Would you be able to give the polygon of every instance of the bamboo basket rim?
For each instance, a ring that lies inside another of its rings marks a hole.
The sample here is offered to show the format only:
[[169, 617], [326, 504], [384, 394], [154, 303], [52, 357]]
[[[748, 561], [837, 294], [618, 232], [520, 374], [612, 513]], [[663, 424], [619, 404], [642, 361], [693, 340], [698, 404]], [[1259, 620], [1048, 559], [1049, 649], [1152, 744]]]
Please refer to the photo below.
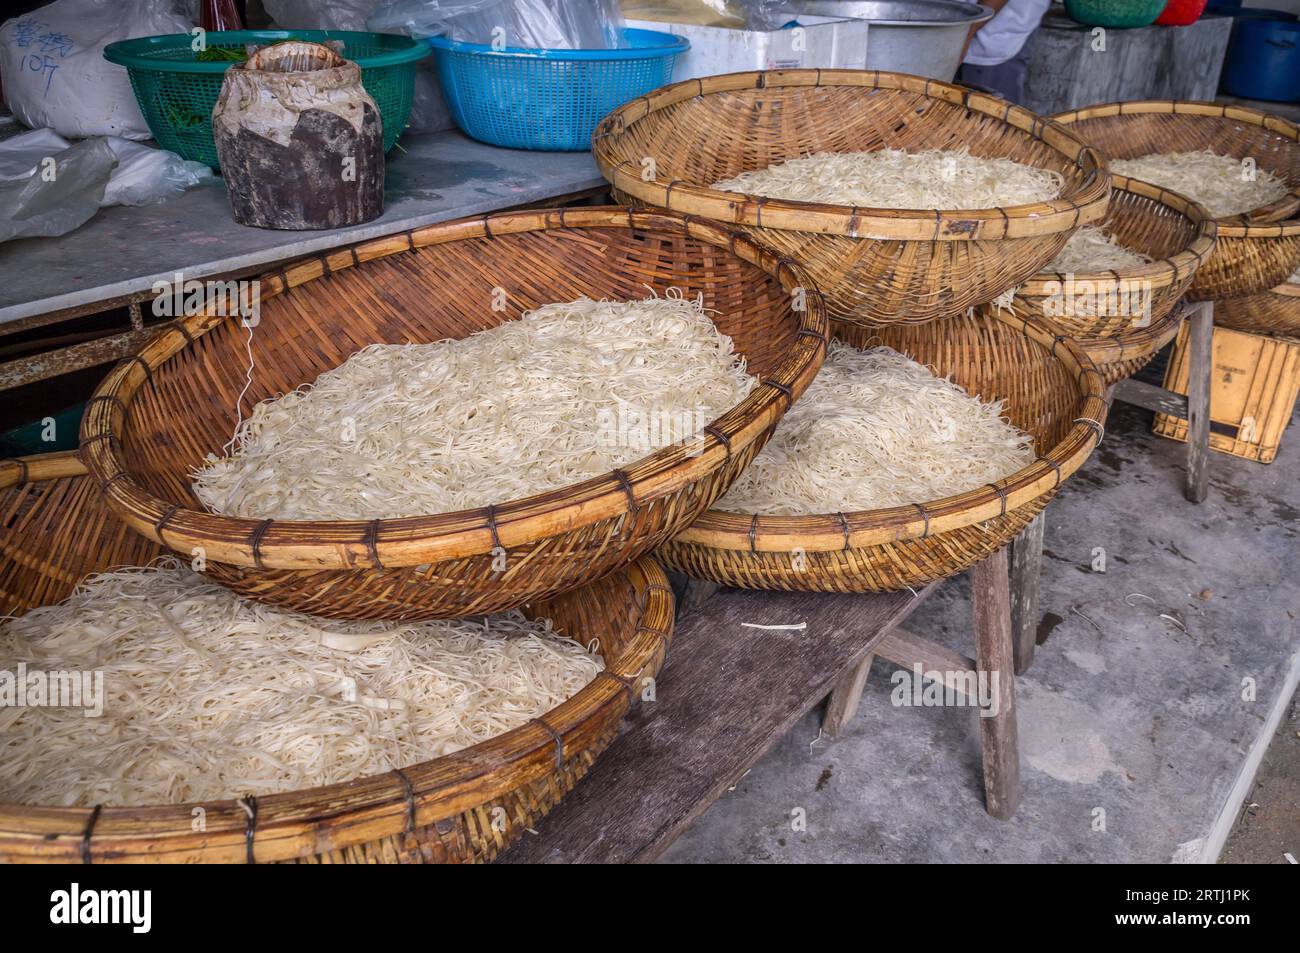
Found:
[[710, 509], [673, 541], [729, 551], [786, 553], [798, 549], [807, 552], [845, 551], [915, 539], [923, 539], [999, 517], [1055, 489], [1079, 468], [1102, 439], [1106, 409], [1104, 378], [1076, 340], [1054, 333], [1043, 324], [986, 306], [982, 314], [1015, 328], [1048, 350], [1070, 370], [1081, 392], [1076, 402], [1076, 416], [1069, 432], [1048, 453], [1010, 476], [975, 490], [944, 498], [880, 509], [795, 516], [765, 516]]
[[1187, 306], [1181, 299], [1164, 317], [1144, 327], [1130, 328], [1111, 336], [1081, 337], [1073, 339], [1099, 367], [1152, 354], [1170, 340], [1186, 317]]
[[489, 553], [496, 548], [523, 545], [553, 533], [557, 523], [571, 530], [637, 511], [640, 506], [682, 488], [720, 466], [757, 439], [779, 420], [820, 364], [830, 335], [824, 300], [801, 266], [722, 224], [663, 210], [604, 207], [506, 212], [434, 225], [364, 242], [294, 264], [262, 279], [262, 301], [299, 285], [367, 261], [443, 243], [550, 229], [622, 227], [635, 230], [670, 231], [722, 248], [768, 273], [787, 291], [803, 290], [806, 307], [795, 313], [800, 324], [795, 344], [776, 371], [762, 380], [745, 399], [706, 426], [700, 451], [682, 458], [678, 447], [667, 446], [620, 469], [561, 488], [489, 506], [422, 516], [375, 520], [276, 520], [222, 516], [159, 499], [137, 483], [122, 459], [122, 439], [127, 406], [159, 365], [222, 323], [239, 318], [206, 312], [175, 323], [109, 373], [87, 405], [82, 424], [80, 453], [116, 516], [138, 532], [171, 550], [185, 552], [201, 546], [208, 560], [256, 569], [380, 569], [416, 566]]
[[[674, 602], [666, 573], [652, 557], [643, 557], [624, 568], [636, 601], [636, 626], [621, 655], [578, 692], [538, 718], [457, 752], [357, 780], [248, 798], [134, 807], [53, 807], [0, 802], [0, 856], [90, 861], [141, 860], [240, 860], [250, 863], [293, 859], [312, 852], [318, 825], [328, 826], [329, 849], [341, 849], [414, 830], [508, 794], [522, 783], [544, 776], [564, 761], [565, 738], [613, 705], [629, 709], [646, 670], [672, 639]], [[0, 488], [89, 473], [73, 451], [10, 459], [0, 462]], [[206, 814], [205, 831], [194, 831], [192, 811], [200, 806]], [[353, 828], [337, 822], [346, 816]]]
[[[1211, 255], [1216, 246], [1219, 226], [1206, 208], [1187, 197], [1156, 185], [1111, 172], [1112, 190], [1128, 192], [1152, 199], [1177, 211], [1189, 219], [1195, 227], [1195, 235], [1188, 245], [1171, 256], [1134, 267], [1073, 274], [1074, 282], [1089, 281], [1103, 290], [1127, 293], [1134, 282], [1148, 283], [1153, 287], [1163, 288], [1176, 284], [1193, 272]], [[1061, 272], [1042, 271], [1028, 279], [1015, 290], [1017, 294], [1040, 296], [1053, 293], [1052, 283], [1062, 283], [1069, 277]]]
[[[1057, 233], [1103, 217], [1111, 188], [1105, 156], [1064, 126], [994, 96], [938, 80], [878, 70], [824, 69], [796, 69], [732, 73], [692, 79], [668, 85], [627, 103], [604, 118], [593, 133], [592, 151], [601, 172], [615, 189], [650, 204], [740, 225], [882, 240], [960, 241], [1039, 236]], [[874, 208], [770, 198], [725, 191], [677, 179], [665, 185], [641, 179], [641, 168], [615, 155], [610, 142], [651, 112], [713, 93], [785, 87], [852, 87], [914, 92], [993, 117], [1052, 148], [1078, 167], [1084, 180], [1073, 190], [1077, 197], [1013, 206], [964, 210]]]
[[[1295, 141], [1300, 149], [1300, 125], [1278, 115], [1249, 107], [1195, 100], [1140, 100], [1097, 104], [1053, 114], [1050, 119], [1068, 127], [1078, 121], [1124, 115], [1188, 115], [1227, 119], [1257, 126]], [[1300, 181], [1281, 198], [1251, 211], [1217, 218], [1221, 237], [1279, 237], [1278, 233], [1255, 232], [1260, 228], [1267, 228], [1266, 222], [1274, 222], [1291, 217], [1300, 209]], [[1300, 234], [1300, 221], [1296, 221], [1294, 229], [1283, 233], [1288, 236]]]
[[1300, 282], [1294, 281], [1289, 281], [1270, 289], [1270, 293], [1286, 297], [1291, 297], [1300, 298]]

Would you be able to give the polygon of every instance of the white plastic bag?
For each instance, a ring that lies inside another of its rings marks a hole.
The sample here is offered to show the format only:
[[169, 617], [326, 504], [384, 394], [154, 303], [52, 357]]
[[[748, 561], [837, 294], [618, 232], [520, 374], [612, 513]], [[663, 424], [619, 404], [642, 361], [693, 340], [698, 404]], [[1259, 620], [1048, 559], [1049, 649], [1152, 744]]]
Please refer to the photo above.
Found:
[[118, 137], [109, 137], [107, 141], [118, 159], [118, 164], [111, 176], [102, 202], [103, 206], [116, 205], [136, 206], [159, 203], [181, 194], [190, 188], [215, 177], [210, 167], [203, 163], [184, 159], [175, 153]]
[[454, 40], [485, 44], [499, 42], [508, 47], [559, 49], [597, 49], [618, 47], [623, 23], [617, 0], [381, 0], [367, 22], [371, 29], [420, 36], [444, 35]]
[[8, 106], [21, 121], [33, 128], [48, 127], [63, 135], [76, 138], [111, 134], [133, 139], [150, 138], [149, 130], [135, 99], [126, 70], [103, 59], [103, 47], [117, 40], [160, 34], [188, 32], [194, 23], [175, 0], [57, 0], [44, 7], [5, 22], [0, 28], [0, 73]]
[[320, 29], [365, 31], [367, 17], [376, 5], [377, 0], [263, 0], [263, 6], [266, 12], [278, 26], [284, 29]]
[[0, 180], [0, 243], [16, 238], [57, 236], [78, 228], [98, 212], [111, 173], [117, 162], [115, 154], [105, 139], [90, 139], [65, 149], [53, 158], [53, 162], [24, 177]]
[[667, 22], [763, 31], [778, 30], [797, 15], [790, 10], [799, 5], [788, 0], [621, 0], [622, 14], [629, 19], [645, 21]]
[[[366, 20], [380, 0], [263, 0], [264, 8], [278, 26], [285, 29], [368, 30]], [[432, 57], [418, 61], [414, 85], [412, 110], [408, 122], [408, 130], [418, 133], [432, 132], [455, 128], [455, 124], [447, 107]]]
[[[98, 206], [152, 204], [167, 200], [204, 181], [215, 177], [205, 164], [186, 160], [171, 152], [117, 137], [103, 137], [115, 161]], [[62, 175], [62, 163], [74, 145], [50, 129], [41, 129], [22, 134], [0, 142], [0, 183], [18, 182], [47, 175], [52, 160], [58, 175]]]

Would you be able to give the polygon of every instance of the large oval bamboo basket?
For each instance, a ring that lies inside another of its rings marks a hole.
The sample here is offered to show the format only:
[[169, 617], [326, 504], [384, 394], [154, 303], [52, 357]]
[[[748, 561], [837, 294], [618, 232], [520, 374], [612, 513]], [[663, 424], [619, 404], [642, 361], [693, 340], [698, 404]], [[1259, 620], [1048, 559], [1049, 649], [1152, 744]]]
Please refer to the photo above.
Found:
[[1108, 337], [1074, 339], [1075, 343], [1084, 351], [1097, 367], [1107, 387], [1133, 376], [1155, 358], [1159, 351], [1175, 338], [1185, 317], [1186, 307], [1181, 303], [1176, 303], [1173, 309], [1167, 312], [1158, 320], [1145, 327], [1132, 328]]
[[[436, 863], [488, 861], [550, 810], [574, 786], [617, 733], [620, 721], [662, 663], [672, 632], [673, 602], [665, 575], [652, 560], [642, 559], [583, 589], [532, 605], [527, 614], [554, 619], [557, 629], [585, 644], [597, 638], [606, 661], [606, 670], [573, 697], [535, 721], [457, 753], [381, 775], [323, 787], [236, 801], [141, 807], [66, 808], [0, 804], [0, 862]], [[86, 575], [116, 567], [145, 564], [162, 548], [122, 525], [105, 507], [100, 491], [72, 454], [54, 454], [0, 463], [0, 553], [0, 614], [13, 615], [64, 599]], [[206, 829], [194, 830], [195, 807], [202, 807]]]
[[1239, 298], [1224, 300], [1215, 304], [1215, 324], [1240, 331], [1300, 338], [1300, 281], [1287, 281], [1267, 291]]
[[[413, 518], [366, 521], [241, 520], [203, 512], [190, 488], [191, 469], [229, 440], [247, 363], [245, 333], [237, 318], [205, 314], [185, 320], [110, 373], [86, 409], [81, 453], [114, 510], [128, 525], [188, 559], [200, 551], [211, 577], [255, 601], [334, 618], [420, 619], [494, 612], [550, 596], [601, 577], [644, 554], [692, 522], [734, 480], [818, 370], [824, 355], [827, 324], [820, 296], [792, 292], [813, 287], [799, 267], [720, 225], [657, 212], [608, 208], [510, 213], [435, 226], [343, 249], [262, 280], [261, 321], [251, 338], [255, 372], [244, 406], [312, 380], [370, 342], [434, 342], [499, 324], [541, 304], [580, 297], [639, 299], [675, 286], [703, 301], [763, 382], [742, 402], [706, 427], [702, 445], [673, 445], [624, 469], [565, 488], [480, 509]], [[505, 311], [490, 308], [498, 288], [507, 292]]]
[[952, 497], [878, 510], [789, 517], [763, 516], [711, 510], [658, 551], [665, 564], [692, 577], [743, 588], [849, 592], [886, 591], [919, 586], [960, 572], [1006, 545], [1047, 505], [1063, 482], [1080, 467], [1101, 438], [1106, 412], [1103, 380], [1081, 348], [1042, 325], [990, 308], [938, 324], [869, 330], [853, 325], [833, 324], [834, 335], [857, 347], [888, 345], [926, 365], [986, 401], [1005, 399], [1008, 419], [1034, 438], [1037, 461], [993, 485]]
[[[670, 85], [623, 106], [603, 120], [593, 136], [593, 155], [618, 196], [742, 226], [764, 243], [802, 263], [825, 296], [833, 319], [869, 327], [921, 323], [954, 315], [994, 299], [1043, 268], [1078, 225], [1102, 219], [1110, 189], [1104, 160], [1071, 132], [1003, 100], [954, 85], [902, 74], [844, 70], [791, 70], [714, 76]], [[797, 156], [823, 152], [869, 151], [887, 147], [914, 151], [964, 147], [977, 156], [1006, 158], [1059, 172], [1065, 181], [1060, 197], [1047, 203], [980, 210], [911, 210], [863, 208], [756, 197], [710, 188], [716, 181]]]
[[1149, 263], [1131, 268], [1068, 275], [1044, 270], [1017, 288], [1011, 305], [1021, 314], [1049, 323], [1068, 336], [1093, 340], [1108, 338], [1162, 323], [1188, 288], [1199, 266], [1213, 253], [1217, 226], [1203, 207], [1179, 195], [1138, 180], [1113, 174], [1111, 200], [1102, 227], [1123, 245], [1152, 259]]
[[1096, 105], [1059, 114], [1051, 118], [1072, 129], [1111, 159], [1129, 159], [1151, 154], [1206, 150], [1254, 160], [1257, 167], [1285, 178], [1290, 189], [1285, 197], [1249, 212], [1217, 219], [1217, 246], [1196, 273], [1186, 295], [1192, 300], [1218, 300], [1257, 293], [1279, 285], [1300, 263], [1300, 220], [1290, 221], [1300, 210], [1300, 126], [1281, 117], [1244, 107], [1218, 103], [1175, 101], [1142, 101]]

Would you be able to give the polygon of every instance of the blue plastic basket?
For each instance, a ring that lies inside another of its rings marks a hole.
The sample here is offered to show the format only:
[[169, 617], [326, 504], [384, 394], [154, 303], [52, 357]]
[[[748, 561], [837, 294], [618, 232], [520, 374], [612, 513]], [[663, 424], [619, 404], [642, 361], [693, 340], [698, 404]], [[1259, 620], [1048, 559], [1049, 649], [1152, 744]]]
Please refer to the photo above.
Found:
[[1222, 73], [1222, 89], [1232, 95], [1252, 99], [1281, 102], [1300, 101], [1300, 22], [1272, 19], [1249, 19], [1238, 22], [1234, 27]]
[[453, 41], [440, 37], [430, 38], [442, 87], [452, 116], [466, 134], [481, 141], [508, 148], [568, 151], [589, 149], [592, 132], [602, 117], [626, 102], [670, 82], [677, 56], [690, 49], [687, 39], [656, 31], [624, 29], [621, 48], [596, 50], [494, 49], [489, 45]]

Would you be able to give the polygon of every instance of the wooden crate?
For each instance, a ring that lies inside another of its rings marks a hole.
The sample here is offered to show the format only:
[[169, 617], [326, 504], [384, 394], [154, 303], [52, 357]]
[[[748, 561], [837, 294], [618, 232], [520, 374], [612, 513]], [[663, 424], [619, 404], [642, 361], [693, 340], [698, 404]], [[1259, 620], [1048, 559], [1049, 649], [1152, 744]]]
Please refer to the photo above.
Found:
[[[1247, 333], [1216, 327], [1213, 334], [1210, 448], [1263, 463], [1274, 461], [1283, 433], [1292, 416], [1300, 386], [1300, 340]], [[1185, 395], [1188, 388], [1188, 330], [1185, 325], [1180, 331], [1164, 380], [1164, 387]], [[1157, 414], [1152, 432], [1185, 442], [1188, 429], [1187, 420], [1167, 414]]]

